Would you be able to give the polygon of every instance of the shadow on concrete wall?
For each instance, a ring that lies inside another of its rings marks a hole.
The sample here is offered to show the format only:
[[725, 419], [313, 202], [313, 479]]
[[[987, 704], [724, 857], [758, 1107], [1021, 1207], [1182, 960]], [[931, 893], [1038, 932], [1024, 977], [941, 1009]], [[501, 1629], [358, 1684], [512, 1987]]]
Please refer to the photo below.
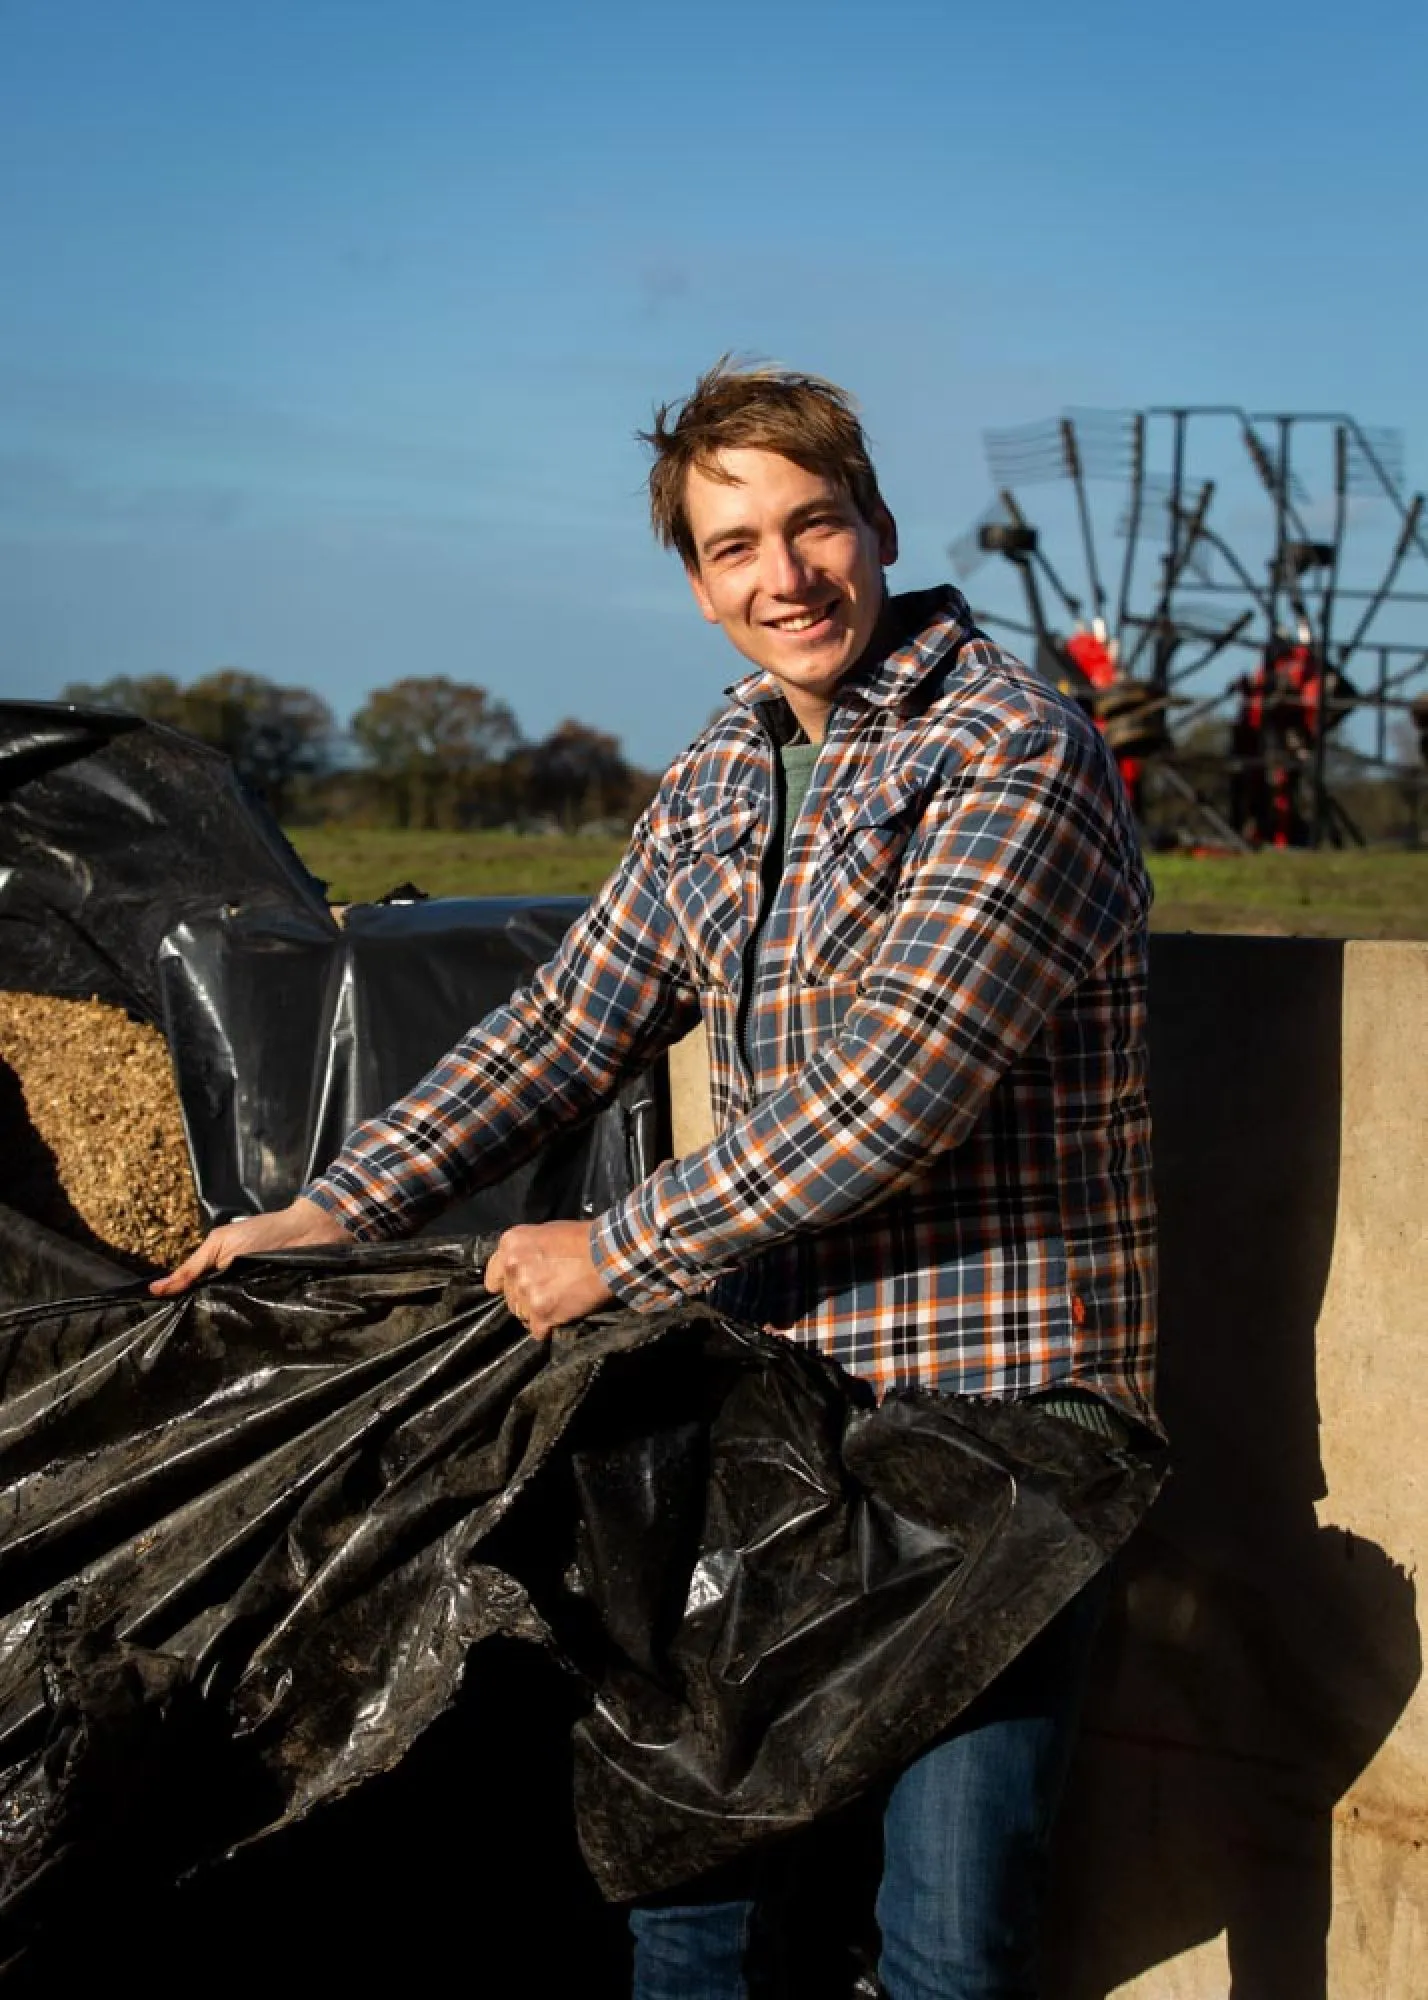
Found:
[[1330, 1919], [1332, 1809], [1384, 1740], [1420, 1676], [1414, 1585], [1378, 1545], [1317, 1522], [1314, 1503], [1324, 1496], [1315, 1377], [1315, 1330], [1333, 1248], [1338, 1178], [1342, 946], [1311, 941], [1161, 937], [1154, 941], [1152, 1039], [1157, 1171], [1162, 1220], [1162, 1409], [1174, 1443], [1174, 1477], [1128, 1556], [1104, 1641], [1062, 1833], [1048, 2000], [1094, 2000], [1202, 1941], [1225, 1932], [1236, 2000], [1326, 2000], [1325, 1943]]

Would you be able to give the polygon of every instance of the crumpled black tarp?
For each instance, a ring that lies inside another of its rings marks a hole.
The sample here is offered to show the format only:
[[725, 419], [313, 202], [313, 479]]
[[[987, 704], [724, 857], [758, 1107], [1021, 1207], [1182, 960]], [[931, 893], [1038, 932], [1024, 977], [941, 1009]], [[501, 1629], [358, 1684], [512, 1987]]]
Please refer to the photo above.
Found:
[[[1159, 1484], [1158, 1463], [1029, 1408], [908, 1394], [883, 1401], [819, 1357], [695, 1306], [649, 1316], [615, 1312], [541, 1345], [481, 1286], [482, 1245], [432, 1242], [248, 1260], [177, 1301], [113, 1292], [0, 1316], [0, 1912], [16, 1955], [116, 1866], [168, 1876], [291, 1822], [396, 1765], [450, 1706], [484, 1641], [514, 1638], [565, 1664], [584, 1704], [574, 1735], [574, 1793], [582, 1851], [605, 1896], [618, 1900], [667, 1888], [838, 1809], [934, 1739], [1125, 1539]], [[468, 1816], [480, 1817], [480, 1761], [451, 1777]]]

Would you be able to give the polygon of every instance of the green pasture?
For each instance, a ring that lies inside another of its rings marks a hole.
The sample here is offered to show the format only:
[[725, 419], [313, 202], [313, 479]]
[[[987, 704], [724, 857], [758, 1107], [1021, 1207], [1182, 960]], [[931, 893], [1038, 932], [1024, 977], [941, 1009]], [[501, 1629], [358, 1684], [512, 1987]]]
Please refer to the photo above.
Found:
[[[1270, 852], [1241, 857], [1157, 856], [1150, 861], [1157, 894], [1153, 927], [1162, 930], [1376, 938], [1428, 938], [1428, 852], [1364, 851]], [[411, 882], [431, 895], [586, 894], [594, 891], [617, 863], [623, 843], [606, 839], [509, 834], [301, 828], [290, 835], [307, 866], [328, 884], [329, 898], [339, 903], [376, 899], [399, 884]]]
[[1346, 938], [1428, 938], [1428, 851], [1370, 850], [1269, 851], [1243, 856], [1166, 855], [1150, 859], [1157, 897], [1151, 927], [1165, 931], [1231, 932]]
[[411, 883], [431, 896], [485, 896], [507, 894], [588, 894], [600, 887], [623, 853], [624, 841], [595, 838], [335, 827], [291, 829], [288, 836], [311, 872], [326, 883], [330, 901], [343, 904], [377, 899], [399, 884]]

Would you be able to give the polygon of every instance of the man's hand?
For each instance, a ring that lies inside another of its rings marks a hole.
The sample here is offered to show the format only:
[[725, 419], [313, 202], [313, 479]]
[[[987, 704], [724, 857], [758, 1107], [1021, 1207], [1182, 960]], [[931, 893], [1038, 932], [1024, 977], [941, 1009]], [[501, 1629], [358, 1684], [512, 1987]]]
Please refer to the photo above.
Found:
[[555, 1328], [581, 1318], [614, 1301], [614, 1297], [597, 1273], [590, 1250], [590, 1224], [576, 1221], [519, 1226], [503, 1233], [484, 1273], [487, 1292], [503, 1293], [510, 1309], [534, 1338], [546, 1339]]
[[190, 1256], [169, 1275], [152, 1281], [148, 1289], [157, 1296], [181, 1294], [207, 1273], [225, 1270], [238, 1255], [352, 1242], [349, 1232], [328, 1211], [299, 1196], [285, 1209], [229, 1223], [214, 1229]]

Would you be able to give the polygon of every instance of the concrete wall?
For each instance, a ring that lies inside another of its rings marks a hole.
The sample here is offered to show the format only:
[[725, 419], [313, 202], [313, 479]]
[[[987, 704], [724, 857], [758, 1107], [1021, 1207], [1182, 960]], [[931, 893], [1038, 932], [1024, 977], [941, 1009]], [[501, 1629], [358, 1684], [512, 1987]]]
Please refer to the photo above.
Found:
[[1414, 1574], [1428, 1550], [1423, 1441], [1428, 1414], [1428, 945], [1166, 936], [1155, 941], [1152, 1044], [1158, 1185], [1162, 1206], [1162, 1402], [1178, 1470], [1125, 1565], [1124, 1588], [1104, 1644], [1064, 1830], [1054, 2000], [1225, 2000], [1421, 2000], [1428, 1991], [1428, 1703], [1421, 1685], [1421, 1616]]
[[[1428, 945], [1172, 936], [1154, 939], [1152, 1054], [1162, 1238], [1162, 1405], [1175, 1447], [1176, 1474], [1128, 1557], [1099, 1658], [1063, 1832], [1048, 2000], [1423, 2000], [1428, 1993], [1428, 1700], [1422, 1688], [1417, 1566], [1428, 1554], [1428, 1250]], [[677, 1151], [708, 1131], [706, 1078], [697, 1041], [677, 1052], [670, 1066]]]

